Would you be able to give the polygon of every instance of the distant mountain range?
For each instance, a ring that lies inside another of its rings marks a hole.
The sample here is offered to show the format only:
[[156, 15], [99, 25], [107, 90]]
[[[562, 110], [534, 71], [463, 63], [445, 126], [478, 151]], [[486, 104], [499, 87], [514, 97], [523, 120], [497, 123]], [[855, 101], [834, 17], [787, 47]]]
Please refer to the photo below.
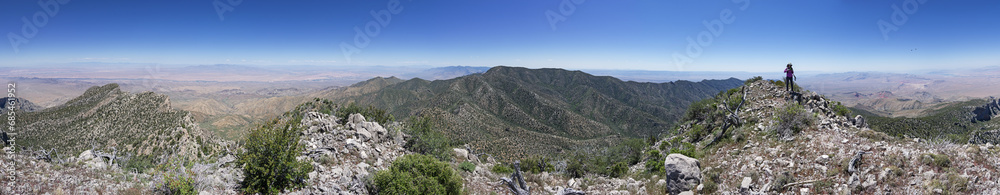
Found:
[[345, 88], [329, 91], [319, 97], [329, 97], [340, 103], [352, 102], [387, 109], [399, 119], [410, 116], [425, 115], [437, 119], [445, 133], [455, 140], [468, 143], [476, 150], [483, 150], [506, 157], [515, 157], [530, 154], [548, 154], [592, 146], [606, 146], [629, 137], [634, 138], [665, 133], [670, 130], [692, 102], [715, 95], [720, 91], [740, 86], [744, 82], [734, 78], [723, 80], [707, 80], [699, 82], [682, 81], [663, 83], [626, 82], [610, 76], [595, 76], [579, 71], [570, 71], [559, 69], [533, 69], [498, 66], [480, 74], [474, 74], [447, 80], [427, 81], [419, 78], [404, 81], [396, 78], [376, 78]]

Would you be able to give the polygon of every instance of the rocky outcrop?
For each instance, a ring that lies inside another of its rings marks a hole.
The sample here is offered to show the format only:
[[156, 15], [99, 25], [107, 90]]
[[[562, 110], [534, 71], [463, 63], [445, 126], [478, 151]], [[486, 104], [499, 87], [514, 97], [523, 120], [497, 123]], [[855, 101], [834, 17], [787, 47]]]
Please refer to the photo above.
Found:
[[686, 191], [690, 191], [701, 182], [702, 177], [700, 168], [701, 168], [699, 160], [680, 154], [675, 153], [667, 156], [664, 161], [666, 185], [669, 193], [676, 194]]
[[986, 144], [988, 143], [996, 145], [996, 144], [1000, 144], [1000, 130], [995, 130], [991, 131], [977, 132], [970, 137], [969, 142], [971, 144]]
[[7, 106], [14, 106], [17, 112], [32, 112], [43, 109], [42, 107], [35, 104], [23, 98], [9, 97], [0, 98], [0, 114], [6, 114], [11, 109]]
[[988, 121], [997, 116], [1000, 115], [1000, 100], [991, 97], [987, 104], [973, 108], [973, 122], [977, 122]]
[[408, 153], [403, 148], [403, 142], [397, 142], [396, 136], [401, 140], [402, 135], [399, 131], [399, 125], [390, 125], [390, 131], [376, 122], [368, 122], [361, 114], [350, 114], [345, 125], [340, 125], [336, 116], [315, 112], [308, 112], [301, 122], [303, 131], [301, 137], [301, 143], [307, 147], [299, 159], [310, 159], [315, 170], [309, 174], [308, 187], [291, 193], [292, 194], [368, 194], [366, 183], [377, 171], [387, 169], [392, 161]]
[[86, 167], [94, 169], [103, 169], [108, 167], [107, 163], [102, 159], [97, 157], [91, 150], [87, 150], [83, 152], [82, 152], [77, 159], [78, 162], [83, 163]]

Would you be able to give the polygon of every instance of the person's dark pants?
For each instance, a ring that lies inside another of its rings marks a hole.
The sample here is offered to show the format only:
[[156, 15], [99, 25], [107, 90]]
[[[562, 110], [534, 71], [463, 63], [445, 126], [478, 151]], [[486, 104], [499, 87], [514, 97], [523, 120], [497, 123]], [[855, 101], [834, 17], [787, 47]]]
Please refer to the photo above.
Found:
[[793, 77], [786, 77], [785, 80], [786, 87], [786, 91], [793, 91], [795, 86], [793, 82], [795, 82], [794, 81]]

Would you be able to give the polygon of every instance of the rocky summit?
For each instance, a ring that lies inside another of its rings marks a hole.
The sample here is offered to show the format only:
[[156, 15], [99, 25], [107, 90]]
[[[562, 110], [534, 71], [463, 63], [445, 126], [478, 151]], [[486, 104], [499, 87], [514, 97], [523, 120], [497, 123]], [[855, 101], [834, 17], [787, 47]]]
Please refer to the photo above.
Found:
[[[692, 133], [701, 127], [710, 126], [709, 121], [689, 121], [681, 126], [679, 135], [664, 140], [658, 144], [671, 144], [670, 140], [691, 143], [700, 154], [702, 178], [694, 192], [705, 193], [740, 194], [916, 194], [954, 193], [963, 194], [1000, 194], [1000, 172], [996, 171], [1000, 164], [1000, 148], [992, 144], [956, 144], [941, 140], [906, 139], [890, 136], [869, 128], [862, 116], [853, 117], [837, 111], [838, 104], [812, 92], [790, 93], [769, 81], [754, 81], [741, 87], [746, 103], [737, 113], [725, 113], [739, 121], [736, 128], [725, 131], [719, 130], [708, 133]], [[806, 122], [796, 132], [786, 133], [787, 123], [795, 122], [788, 117], [805, 117]], [[718, 105], [717, 110], [732, 110], [723, 104]], [[803, 115], [789, 115], [784, 112], [796, 112], [797, 108]], [[724, 136], [721, 140], [713, 142], [715, 136]]]

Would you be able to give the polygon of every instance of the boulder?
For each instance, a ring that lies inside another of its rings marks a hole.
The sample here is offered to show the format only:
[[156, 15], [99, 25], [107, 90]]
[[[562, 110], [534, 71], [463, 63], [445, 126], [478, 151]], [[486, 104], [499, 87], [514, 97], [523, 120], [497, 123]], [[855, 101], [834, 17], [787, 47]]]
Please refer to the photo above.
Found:
[[453, 152], [454, 152], [457, 158], [463, 160], [463, 161], [468, 159], [468, 151], [464, 149], [458, 148], [453, 148]]
[[90, 160], [94, 158], [95, 158], [95, 156], [92, 152], [91, 150], [86, 150], [82, 152], [77, 159], [81, 162], [89, 161]]
[[363, 115], [356, 113], [352, 114], [350, 114], [348, 118], [348, 123], [356, 124], [361, 123], [366, 121], [365, 117]]
[[377, 122], [366, 122], [359, 124], [360, 127], [372, 133], [375, 137], [376, 138], [383, 138], [387, 136], [387, 130]]
[[83, 152], [82, 151], [78, 158], [77, 157], [78, 161], [79, 162], [83, 163], [86, 167], [93, 169], [103, 169], [107, 167], [108, 167], [108, 165], [104, 160], [104, 159], [97, 157], [91, 150], [87, 150]]
[[666, 186], [670, 194], [677, 194], [683, 191], [687, 191], [691, 190], [700, 183], [701, 179], [700, 162], [696, 159], [680, 154], [669, 154], [665, 159], [664, 164], [666, 176]]
[[854, 119], [854, 125], [859, 128], [864, 128], [868, 127], [868, 124], [866, 122], [864, 117], [860, 115], [857, 115]]
[[373, 138], [372, 133], [370, 133], [367, 129], [363, 128], [356, 128], [356, 137], [362, 141], [368, 141], [372, 139]]

